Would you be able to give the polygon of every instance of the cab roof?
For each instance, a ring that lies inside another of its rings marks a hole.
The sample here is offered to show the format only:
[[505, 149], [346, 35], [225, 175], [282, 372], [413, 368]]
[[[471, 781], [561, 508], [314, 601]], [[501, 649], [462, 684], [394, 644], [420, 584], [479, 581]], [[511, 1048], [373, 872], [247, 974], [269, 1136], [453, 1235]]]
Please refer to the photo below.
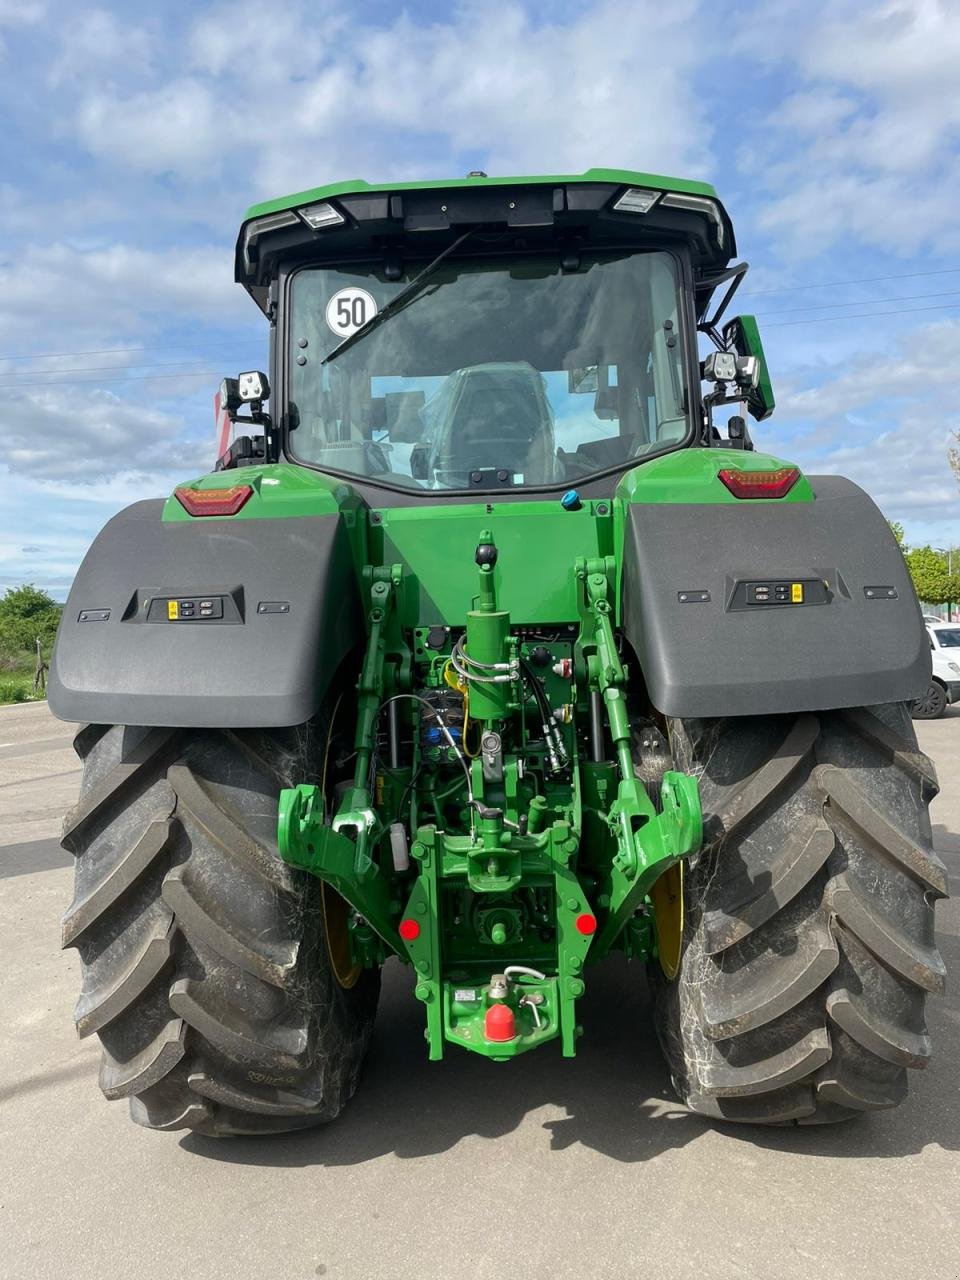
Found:
[[237, 243], [235, 276], [266, 312], [271, 284], [283, 263], [288, 267], [321, 259], [348, 261], [371, 254], [415, 252], [433, 256], [465, 227], [485, 225], [514, 229], [530, 248], [577, 240], [582, 246], [596, 248], [626, 243], [643, 247], [681, 241], [689, 246], [698, 282], [720, 277], [736, 252], [733, 228], [712, 184], [624, 169], [592, 168], [580, 174], [489, 177], [479, 171], [462, 178], [373, 184], [357, 179], [319, 186], [253, 205], [244, 216]]
[[271, 213], [284, 211], [343, 195], [378, 192], [423, 191], [472, 187], [523, 186], [546, 184], [563, 185], [574, 183], [598, 183], [651, 188], [666, 192], [696, 195], [717, 199], [716, 189], [708, 183], [628, 170], [605, 168], [592, 168], [580, 174], [495, 177], [477, 174], [462, 178], [373, 184], [361, 179], [353, 179], [309, 189], [256, 204], [247, 209], [243, 222]]

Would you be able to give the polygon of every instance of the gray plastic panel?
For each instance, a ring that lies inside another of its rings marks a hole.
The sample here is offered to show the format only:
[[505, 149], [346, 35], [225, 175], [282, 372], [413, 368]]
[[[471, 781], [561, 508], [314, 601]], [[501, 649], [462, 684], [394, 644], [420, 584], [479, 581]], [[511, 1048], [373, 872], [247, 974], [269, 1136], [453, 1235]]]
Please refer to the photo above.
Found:
[[[68, 598], [52, 658], [48, 697], [55, 716], [72, 721], [194, 727], [274, 727], [303, 723], [315, 713], [341, 661], [362, 636], [357, 588], [347, 538], [338, 515], [311, 518], [161, 521], [162, 499], [137, 503], [114, 517], [98, 536], [81, 565]], [[155, 597], [223, 597], [227, 617], [165, 623], [149, 605]], [[289, 609], [258, 612], [260, 602], [289, 603]]]
[[[639, 657], [652, 703], [666, 715], [694, 717], [735, 716], [858, 706], [917, 698], [930, 683], [930, 650], [917, 600], [902, 556], [879, 509], [861, 489], [841, 477], [809, 477], [817, 499], [812, 503], [749, 502], [711, 505], [631, 505], [628, 514], [624, 545], [623, 630]], [[829, 602], [814, 607], [777, 605], [732, 608], [739, 584], [764, 580], [801, 580], [814, 578], [827, 581]], [[894, 590], [895, 596], [868, 595], [879, 585]]]

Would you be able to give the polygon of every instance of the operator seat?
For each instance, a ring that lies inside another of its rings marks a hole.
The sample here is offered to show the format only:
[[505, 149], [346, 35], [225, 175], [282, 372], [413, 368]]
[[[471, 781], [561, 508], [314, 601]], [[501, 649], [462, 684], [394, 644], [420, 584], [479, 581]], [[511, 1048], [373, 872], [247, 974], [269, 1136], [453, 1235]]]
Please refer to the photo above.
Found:
[[449, 375], [454, 380], [453, 393], [442, 398], [449, 409], [437, 429], [432, 465], [437, 482], [446, 487], [466, 486], [471, 471], [497, 469], [522, 477], [525, 483], [547, 483], [554, 479], [556, 449], [553, 418], [541, 374], [525, 361], [472, 366]]

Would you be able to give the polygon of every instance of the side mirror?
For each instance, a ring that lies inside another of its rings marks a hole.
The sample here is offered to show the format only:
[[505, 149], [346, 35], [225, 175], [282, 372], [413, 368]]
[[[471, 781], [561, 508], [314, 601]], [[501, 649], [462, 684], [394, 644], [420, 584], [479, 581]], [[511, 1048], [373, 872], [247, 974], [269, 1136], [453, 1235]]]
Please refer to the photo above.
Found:
[[600, 388], [600, 372], [598, 364], [581, 368], [568, 369], [568, 394], [579, 394], [596, 393]]
[[392, 443], [416, 444], [423, 436], [423, 426], [420, 415], [425, 403], [425, 392], [419, 391], [386, 393], [384, 397], [385, 427]]
[[758, 421], [769, 417], [775, 406], [775, 400], [767, 364], [756, 318], [750, 314], [734, 318], [724, 326], [722, 333], [727, 350], [736, 354], [737, 364], [746, 374], [749, 369], [751, 386], [745, 388], [745, 400], [750, 414]]
[[411, 450], [409, 466], [412, 478], [419, 480], [427, 480], [429, 472], [429, 465], [427, 448], [423, 445], [417, 445]]

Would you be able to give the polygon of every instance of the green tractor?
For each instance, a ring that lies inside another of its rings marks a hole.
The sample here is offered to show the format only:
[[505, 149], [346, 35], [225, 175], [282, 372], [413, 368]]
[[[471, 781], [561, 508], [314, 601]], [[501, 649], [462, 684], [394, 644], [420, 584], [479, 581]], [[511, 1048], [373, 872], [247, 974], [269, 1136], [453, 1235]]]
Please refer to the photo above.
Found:
[[707, 184], [598, 169], [582, 175], [323, 187], [253, 207], [240, 228], [235, 273], [269, 322], [270, 366], [221, 385], [235, 435], [211, 473], [121, 512], [101, 532], [76, 575], [52, 661], [50, 706], [75, 722], [84, 780], [62, 840], [76, 858], [76, 892], [62, 931], [83, 962], [77, 1028], [102, 1040], [101, 1089], [148, 1127], [224, 1135], [290, 1130], [334, 1119], [356, 1088], [373, 1026], [383, 965], [392, 957], [409, 966], [430, 1060], [467, 1051], [503, 1063], [536, 1048], [570, 1057], [592, 1027], [580, 1002], [594, 964], [616, 951], [649, 967], [656, 1027], [676, 1093], [692, 1111], [724, 1121], [818, 1124], [897, 1104], [930, 1054], [923, 1001], [945, 984], [933, 913], [947, 886], [927, 815], [937, 776], [915, 741], [907, 707], [929, 684], [929, 647], [905, 563], [879, 510], [847, 479], [812, 475], [754, 448], [744, 415], [765, 420], [775, 405], [755, 319], [722, 319], [744, 272], [726, 211]]

